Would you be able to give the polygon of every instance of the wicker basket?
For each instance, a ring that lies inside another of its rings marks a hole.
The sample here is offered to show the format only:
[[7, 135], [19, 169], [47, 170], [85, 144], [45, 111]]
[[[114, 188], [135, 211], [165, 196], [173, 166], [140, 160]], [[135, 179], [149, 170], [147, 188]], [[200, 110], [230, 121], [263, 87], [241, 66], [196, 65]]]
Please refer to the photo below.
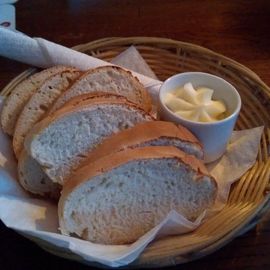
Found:
[[[220, 248], [230, 241], [256, 224], [267, 209], [270, 195], [268, 195], [270, 170], [269, 146], [270, 136], [270, 88], [264, 84], [256, 74], [244, 66], [228, 58], [204, 48], [195, 45], [162, 38], [132, 37], [130, 38], [107, 38], [76, 46], [75, 49], [101, 59], [109, 61], [131, 45], [135, 45], [159, 79], [163, 80], [176, 73], [188, 71], [198, 71], [207, 72], [222, 77], [234, 85], [240, 93], [242, 100], [242, 107], [236, 128], [243, 129], [264, 125], [265, 127], [256, 164], [232, 187], [227, 205], [221, 212], [207, 221], [194, 232], [186, 235], [170, 237], [156, 241], [149, 245], [140, 257], [128, 267], [157, 267], [174, 265], [193, 260], [206, 255]], [[45, 242], [32, 238], [38, 244], [43, 248], [59, 256], [83, 262], [83, 258], [73, 254], [69, 251], [54, 247]], [[35, 69], [29, 69], [13, 80], [1, 93], [4, 97], [9, 94], [17, 84], [35, 71]]]

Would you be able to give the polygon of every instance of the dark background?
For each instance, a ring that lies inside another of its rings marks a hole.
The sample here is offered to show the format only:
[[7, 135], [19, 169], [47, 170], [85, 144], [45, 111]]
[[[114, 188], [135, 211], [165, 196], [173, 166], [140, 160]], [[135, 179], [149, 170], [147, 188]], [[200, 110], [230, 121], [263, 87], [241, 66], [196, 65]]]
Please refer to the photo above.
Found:
[[[68, 1], [60, 0], [51, 1], [47, 0], [20, 0], [16, 5], [17, 29], [31, 36], [40, 37], [68, 46], [72, 46], [105, 37], [119, 36], [148, 36], [165, 37], [200, 45], [232, 58], [248, 67], [258, 74], [269, 86], [270, 84], [270, 1], [265, 0], [247, 1], [203, 1], [186, 0], [180, 1], [166, 0], [109, 1], [97, 0], [72, 0]], [[261, 270], [270, 269], [270, 222], [267, 217], [255, 228], [227, 245], [215, 253], [197, 261], [176, 267], [173, 269], [208, 269], [231, 269], [235, 270], [244, 269]], [[89, 267], [55, 257], [42, 250], [34, 244], [8, 229], [0, 222], [0, 269], [91, 269]], [[29, 66], [9, 60], [0, 57], [0, 89], [4, 87], [9, 81]]]

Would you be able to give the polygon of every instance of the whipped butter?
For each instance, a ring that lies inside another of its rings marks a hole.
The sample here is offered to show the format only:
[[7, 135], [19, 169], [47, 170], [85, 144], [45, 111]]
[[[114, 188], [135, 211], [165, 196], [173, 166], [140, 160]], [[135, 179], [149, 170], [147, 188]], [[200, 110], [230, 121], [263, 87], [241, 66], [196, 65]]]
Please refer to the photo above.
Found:
[[176, 114], [185, 119], [198, 122], [213, 122], [221, 120], [226, 117], [226, 107], [223, 101], [217, 100], [213, 100], [212, 97], [214, 90], [210, 89], [206, 87], [199, 87], [195, 90], [191, 83], [187, 83], [182, 87], [178, 88], [173, 91], [166, 94], [164, 102], [166, 106]]

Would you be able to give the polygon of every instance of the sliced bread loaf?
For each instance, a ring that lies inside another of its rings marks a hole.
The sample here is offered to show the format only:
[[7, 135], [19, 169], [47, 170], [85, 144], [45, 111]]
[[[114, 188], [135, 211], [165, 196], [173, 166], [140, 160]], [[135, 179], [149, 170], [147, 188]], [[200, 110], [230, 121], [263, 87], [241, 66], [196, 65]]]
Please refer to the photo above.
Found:
[[39, 87], [52, 75], [65, 70], [69, 69], [69, 67], [61, 66], [57, 66], [50, 68], [37, 73], [31, 76], [27, 79], [17, 85], [9, 96], [6, 100], [1, 113], [1, 124], [4, 131], [10, 135], [13, 135], [15, 125], [20, 114], [25, 105], [34, 92], [36, 92]]
[[100, 91], [113, 93], [124, 96], [131, 101], [136, 104], [140, 107], [147, 111], [151, 111], [151, 101], [150, 97], [148, 93], [138, 79], [129, 72], [119, 67], [113, 66], [104, 66], [89, 70], [76, 80], [72, 86], [60, 96], [51, 109], [51, 112], [55, 111], [73, 97], [83, 94]]
[[[137, 124], [133, 127], [119, 132], [105, 139], [93, 150], [89, 153], [87, 158], [81, 163], [86, 164], [90, 164], [101, 157], [129, 148], [133, 148], [145, 146], [164, 146], [169, 145], [174, 146], [187, 153], [192, 154], [198, 158], [202, 159], [203, 153], [202, 148], [198, 141], [188, 130], [181, 126], [178, 126], [170, 122], [158, 121], [150, 121], [148, 122], [144, 122]], [[48, 177], [42, 170], [39, 164], [31, 158], [21, 154], [19, 162], [21, 169], [20, 181], [24, 187], [27, 187], [27, 190], [34, 193], [37, 189], [42, 196], [47, 196], [49, 191], [53, 188], [52, 192], [54, 192], [54, 187], [51, 180]], [[26, 173], [24, 172], [26, 168], [32, 168], [35, 166], [34, 172], [38, 170], [39, 173], [27, 174], [28, 179], [26, 184]], [[105, 96], [114, 96], [106, 93]], [[46, 181], [43, 181], [45, 177]], [[39, 166], [39, 168], [35, 167]]]
[[22, 151], [19, 158], [18, 163], [18, 175], [19, 181], [23, 188], [32, 193], [38, 195], [55, 199], [58, 199], [60, 196], [60, 185], [52, 182], [48, 176], [44, 173], [39, 164], [26, 153], [26, 151]]
[[176, 211], [192, 221], [213, 204], [216, 196], [217, 186], [215, 181], [208, 173], [202, 162], [193, 156], [188, 155], [174, 147], [166, 146], [155, 146], [129, 149], [106, 156], [89, 166], [79, 168], [64, 185], [58, 207], [60, 228], [62, 233], [68, 235], [74, 233], [83, 239], [102, 244], [128, 244], [133, 242], [160, 223], [172, 209]]
[[84, 162], [84, 164], [90, 164], [96, 160], [111, 153], [121, 151], [128, 148], [132, 148], [148, 146], [174, 146], [185, 152], [185, 153], [193, 155], [201, 160], [203, 157], [203, 153], [202, 146], [194, 135], [184, 127], [179, 125], [176, 125], [170, 122], [160, 121], [150, 121], [136, 124], [135, 126], [125, 130], [119, 132], [105, 139], [93, 150], [89, 153], [87, 158]]
[[29, 154], [41, 165], [48, 176], [55, 182], [62, 184], [75, 167], [76, 169], [82, 161], [87, 157], [87, 153], [95, 147], [105, 138], [121, 130], [131, 127], [140, 122], [154, 120], [151, 116], [141, 109], [132, 103], [126, 101], [121, 98], [118, 99], [104, 98], [94, 98], [80, 105], [70, 106], [65, 106], [54, 114], [47, 117], [37, 124], [30, 133], [25, 142], [25, 146]]
[[78, 77], [82, 73], [74, 69], [68, 69], [51, 76], [43, 83], [31, 97], [26, 104], [21, 112], [16, 124], [14, 133], [13, 142], [13, 147], [16, 157], [18, 158], [23, 147], [24, 140], [26, 135], [33, 126], [37, 122], [42, 119], [47, 111], [60, 94], [69, 87], [73, 80]]

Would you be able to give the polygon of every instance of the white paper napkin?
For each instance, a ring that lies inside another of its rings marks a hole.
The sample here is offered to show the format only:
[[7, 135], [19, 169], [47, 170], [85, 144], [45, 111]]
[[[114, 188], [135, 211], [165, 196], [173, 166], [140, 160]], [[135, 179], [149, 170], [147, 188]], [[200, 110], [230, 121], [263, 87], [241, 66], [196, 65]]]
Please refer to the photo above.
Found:
[[158, 80], [158, 79], [155, 74], [138, 51], [134, 46], [130, 46], [130, 47], [121, 53], [111, 60], [111, 63], [115, 64], [122, 67], [144, 75], [148, 77], [153, 79]]

